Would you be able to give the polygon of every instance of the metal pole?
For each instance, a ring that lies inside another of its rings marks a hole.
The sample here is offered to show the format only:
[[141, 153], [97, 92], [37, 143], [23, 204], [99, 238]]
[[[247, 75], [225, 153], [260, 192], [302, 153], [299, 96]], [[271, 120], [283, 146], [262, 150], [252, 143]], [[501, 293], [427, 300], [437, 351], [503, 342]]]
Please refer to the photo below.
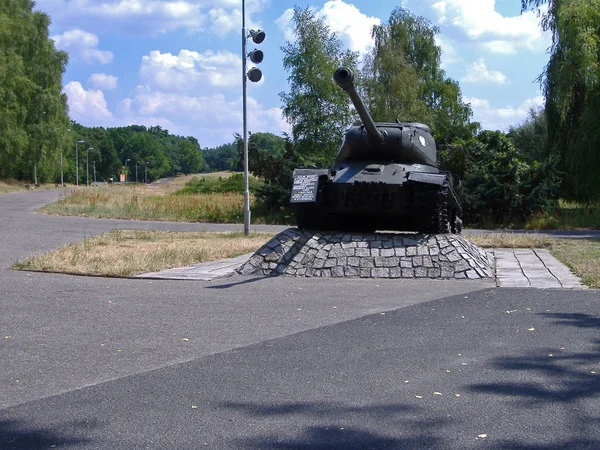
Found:
[[61, 187], [64, 187], [63, 172], [63, 152], [61, 148], [60, 162], [61, 176]]
[[247, 87], [246, 62], [246, 42], [247, 38], [245, 20], [245, 0], [242, 0], [242, 64], [243, 96], [243, 155], [244, 177], [244, 234], [249, 235], [250, 219], [250, 205], [249, 184], [248, 161], [248, 149], [247, 126], [247, 104], [246, 91]]
[[37, 163], [34, 163], [34, 184], [36, 187], [38, 183], [37, 182]]
[[136, 175], [136, 184], [138, 181], [138, 161], [136, 161], [135, 171]]
[[89, 186], [89, 149], [87, 149], [86, 152], [86, 186]]
[[78, 147], [79, 141], [77, 141], [76, 144], [76, 186], [78, 186]]
[[94, 181], [94, 185], [96, 185], [97, 184], [96, 179], [96, 162], [94, 159], [93, 164]]

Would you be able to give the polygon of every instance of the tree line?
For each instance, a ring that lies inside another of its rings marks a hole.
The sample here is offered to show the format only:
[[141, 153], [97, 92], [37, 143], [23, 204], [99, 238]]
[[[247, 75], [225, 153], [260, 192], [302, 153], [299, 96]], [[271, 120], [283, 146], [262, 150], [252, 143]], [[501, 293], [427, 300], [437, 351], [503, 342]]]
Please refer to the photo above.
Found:
[[[95, 167], [97, 181], [119, 180], [119, 175], [125, 173], [128, 181], [150, 181], [174, 175], [196, 173], [206, 170], [203, 154], [196, 138], [176, 136], [159, 126], [149, 127], [137, 125], [107, 128], [99, 127], [86, 127], [72, 122], [71, 127], [74, 143], [69, 150], [67, 159], [64, 165], [65, 179], [73, 183], [78, 171], [80, 184], [93, 180], [91, 173]], [[79, 170], [76, 169], [76, 160], [79, 164]]]

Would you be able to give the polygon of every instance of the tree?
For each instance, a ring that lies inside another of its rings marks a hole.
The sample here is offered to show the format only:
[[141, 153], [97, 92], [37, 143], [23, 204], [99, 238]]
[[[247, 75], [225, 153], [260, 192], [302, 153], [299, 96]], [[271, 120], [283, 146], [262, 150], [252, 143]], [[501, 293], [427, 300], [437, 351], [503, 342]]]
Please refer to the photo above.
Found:
[[537, 161], [543, 161], [547, 159], [548, 151], [548, 127], [545, 112], [543, 108], [531, 108], [528, 117], [524, 122], [517, 126], [511, 126], [507, 135], [517, 150], [528, 162]]
[[472, 112], [470, 106], [463, 102], [459, 84], [455, 81], [446, 77], [440, 66], [441, 49], [435, 44], [435, 35], [440, 31], [426, 19], [413, 15], [407, 9], [397, 8], [391, 13], [388, 23], [373, 27], [374, 45], [372, 51], [364, 60], [362, 92], [375, 120], [382, 121], [391, 121], [396, 119], [409, 122], [414, 121], [426, 123], [432, 128], [437, 143], [441, 150], [448, 150], [455, 141], [460, 140], [466, 141], [475, 136], [480, 125], [471, 122]]
[[304, 163], [325, 166], [331, 163], [343, 139], [343, 130], [352, 122], [353, 116], [346, 93], [335, 84], [333, 77], [335, 71], [340, 65], [356, 70], [358, 54], [342, 50], [343, 46], [336, 34], [331, 32], [324, 20], [316, 18], [310, 8], [302, 9], [295, 7], [293, 17], [295, 41], [286, 43], [282, 50], [284, 54], [283, 64], [288, 73], [289, 93], [279, 93], [283, 104], [283, 115], [291, 126], [294, 146]]
[[[264, 183], [258, 188], [257, 196], [262, 206], [271, 211], [277, 210], [281, 207], [288, 206], [293, 179], [293, 170], [299, 166], [300, 162], [293, 144], [288, 137], [282, 137], [269, 133], [255, 133], [250, 135], [248, 144], [249, 170], [253, 175], [261, 178]], [[243, 141], [240, 135], [236, 135], [236, 143], [241, 160], [243, 150]]]
[[[597, 175], [597, 168], [600, 164], [600, 137], [597, 131], [600, 126], [600, 26], [600, 0], [522, 0], [522, 10], [536, 9], [541, 16], [541, 27], [552, 32], [552, 43], [550, 59], [540, 78], [546, 99], [546, 115], [548, 123], [549, 153], [556, 155], [564, 167], [565, 175], [563, 179], [563, 196], [586, 202], [600, 202], [600, 179]], [[547, 12], [541, 13], [540, 6], [548, 4]]]
[[179, 139], [176, 146], [181, 170], [184, 174], [199, 173], [202, 169], [204, 165], [204, 157], [196, 140], [184, 139]]
[[487, 130], [463, 144], [461, 151], [464, 158], [464, 164], [459, 170], [464, 170], [463, 177], [467, 218], [470, 224], [487, 225], [511, 225], [522, 220], [535, 212], [550, 211], [555, 204], [559, 182], [555, 162], [552, 158], [541, 162], [535, 160], [527, 161], [526, 156], [514, 146], [508, 136], [501, 132]]
[[204, 160], [208, 171], [242, 171], [241, 161], [236, 143], [230, 143], [217, 146], [219, 147], [204, 149], [203, 152]]
[[35, 2], [28, 0], [0, 1], [0, 87], [0, 178], [11, 177], [32, 180], [35, 172], [38, 182], [58, 180], [60, 167], [60, 154], [69, 150], [70, 144], [67, 129], [69, 125], [66, 96], [62, 92], [62, 78], [68, 59], [67, 53], [55, 49], [48, 30], [50, 19], [46, 14], [34, 10]]

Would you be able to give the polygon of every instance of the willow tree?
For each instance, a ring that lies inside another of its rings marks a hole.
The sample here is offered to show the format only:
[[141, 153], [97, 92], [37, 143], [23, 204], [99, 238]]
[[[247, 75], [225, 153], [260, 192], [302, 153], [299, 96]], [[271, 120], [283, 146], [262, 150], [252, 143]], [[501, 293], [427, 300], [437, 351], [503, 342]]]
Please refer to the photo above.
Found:
[[284, 68], [288, 71], [289, 92], [279, 93], [283, 104], [283, 115], [291, 126], [293, 141], [297, 152], [304, 163], [321, 166], [330, 164], [342, 141], [344, 129], [352, 122], [353, 115], [347, 94], [334, 83], [333, 74], [340, 65], [355, 69], [358, 57], [356, 53], [344, 50], [342, 42], [329, 28], [323, 19], [316, 18], [309, 8], [303, 9], [295, 7], [292, 20], [295, 39], [282, 47]]
[[[600, 178], [596, 175], [600, 163], [600, 71], [600, 0], [522, 0], [522, 10], [535, 9], [541, 14], [541, 27], [552, 34], [552, 42], [549, 61], [540, 78], [546, 99], [546, 112], [548, 124], [548, 151], [559, 156], [564, 167], [563, 188], [564, 196], [586, 202], [600, 202]], [[542, 13], [540, 7], [547, 4], [547, 11]]]
[[49, 37], [50, 18], [44, 13], [33, 10], [36, 2], [29, 0], [1, 0], [0, 6], [0, 178], [13, 178], [33, 180], [35, 170], [38, 182], [56, 180], [60, 170], [60, 155], [69, 149], [71, 141], [68, 132], [67, 98], [62, 92], [62, 76], [68, 60], [67, 53], [55, 49], [53, 41]]
[[441, 67], [441, 48], [435, 44], [435, 35], [440, 31], [426, 19], [415, 15], [402, 8], [396, 8], [391, 14], [387, 23], [373, 27], [372, 33], [374, 44], [371, 52], [365, 59], [363, 70], [363, 91], [366, 102], [376, 120], [389, 121], [397, 119], [401, 121], [416, 121], [428, 124], [432, 129], [439, 146], [445, 148], [474, 137], [479, 125], [471, 122], [472, 112], [470, 106], [462, 101], [462, 94], [458, 83], [447, 77]]

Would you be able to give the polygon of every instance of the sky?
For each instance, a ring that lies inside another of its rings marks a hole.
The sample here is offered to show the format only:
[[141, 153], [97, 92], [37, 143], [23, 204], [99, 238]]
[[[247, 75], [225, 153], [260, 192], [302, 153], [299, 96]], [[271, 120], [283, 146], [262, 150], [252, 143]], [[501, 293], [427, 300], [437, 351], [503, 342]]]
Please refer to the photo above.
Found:
[[[133, 125], [160, 126], [173, 134], [196, 137], [203, 149], [233, 142], [234, 133], [242, 133], [242, 0], [36, 0], [36, 9], [46, 12], [52, 20], [50, 34], [57, 48], [69, 52], [69, 63], [63, 78], [63, 88], [68, 97], [70, 117], [82, 125], [110, 127]], [[442, 67], [448, 76], [460, 83], [464, 101], [471, 104], [475, 119], [486, 129], [507, 131], [509, 127], [523, 123], [532, 107], [543, 106], [544, 100], [537, 79], [547, 65], [551, 36], [541, 31], [538, 16], [534, 12], [521, 13], [519, 0], [293, 0], [245, 0], [247, 29], [264, 29], [266, 40], [258, 47], [248, 40], [248, 51], [259, 47], [266, 55], [260, 66], [264, 78], [258, 83], [247, 82], [248, 129], [252, 132], [270, 132], [280, 135], [290, 130], [281, 113], [280, 93], [288, 91], [288, 73], [283, 69], [281, 47], [293, 38], [290, 22], [292, 7], [310, 7], [340, 38], [347, 48], [365, 55], [371, 44], [371, 26], [386, 23], [395, 7], [401, 6], [427, 19], [441, 30], [435, 39], [442, 49]]]

